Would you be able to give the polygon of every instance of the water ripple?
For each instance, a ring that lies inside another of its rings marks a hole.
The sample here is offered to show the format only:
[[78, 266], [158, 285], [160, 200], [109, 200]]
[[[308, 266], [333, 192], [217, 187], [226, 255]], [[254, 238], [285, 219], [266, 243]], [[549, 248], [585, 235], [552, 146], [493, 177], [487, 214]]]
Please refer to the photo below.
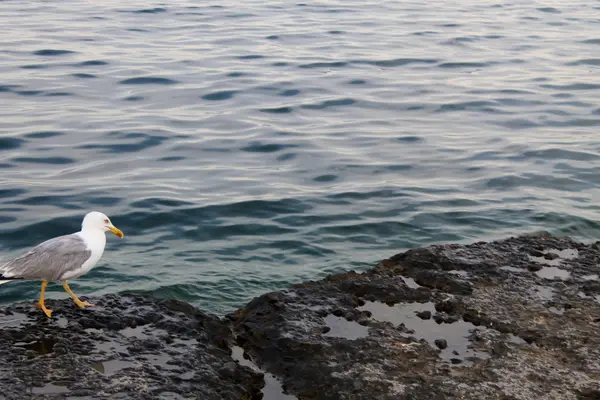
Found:
[[160, 7], [156, 7], [158, 8], [144, 9], [143, 9], [131, 11], [129, 12], [136, 14], [152, 14], [163, 13], [167, 12], [167, 9]]
[[41, 50], [38, 50], [33, 52], [34, 55], [41, 56], [60, 56], [74, 53], [74, 51], [67, 50], [53, 49], [45, 49]]
[[305, 109], [316, 110], [321, 110], [332, 107], [349, 106], [357, 102], [353, 99], [347, 98], [342, 99], [328, 100], [319, 103], [313, 104], [305, 104], [300, 107]]
[[138, 152], [148, 148], [161, 145], [168, 137], [164, 136], [131, 133], [124, 135], [119, 132], [115, 132], [124, 139], [134, 139], [134, 143], [125, 143], [121, 142], [115, 143], [91, 143], [78, 146], [81, 149], [95, 149], [110, 153], [119, 153]]
[[89, 61], [84, 61], [77, 64], [74, 66], [80, 67], [99, 66], [104, 66], [110, 64], [106, 61], [100, 60], [87, 60]]
[[43, 139], [64, 135], [64, 133], [63, 132], [51, 131], [41, 131], [39, 132], [34, 132], [26, 134], [25, 137], [36, 139]]
[[24, 141], [23, 139], [15, 138], [6, 138], [0, 137], [0, 151], [7, 150], [15, 149], [20, 147], [23, 145]]
[[66, 157], [17, 157], [12, 159], [12, 161], [22, 163], [50, 164], [60, 165], [61, 164], [68, 164], [75, 163], [74, 159]]
[[288, 148], [297, 147], [296, 145], [271, 144], [270, 144], [253, 143], [247, 146], [240, 149], [247, 152], [257, 152], [268, 153], [280, 151]]
[[[90, 295], [136, 289], [189, 300], [214, 312], [229, 311], [262, 292], [350, 268], [362, 269], [402, 249], [438, 242], [484, 240], [543, 230], [591, 241], [600, 236], [597, 201], [600, 176], [598, 49], [600, 42], [596, 5], [467, 2], [456, 5], [400, 2], [333, 2], [316, 3], [254, 2], [109, 4], [93, 2], [2, 3], [0, 89], [0, 252], [5, 259], [49, 237], [78, 230], [85, 210], [104, 210], [127, 235], [121, 242], [109, 236], [105, 255], [98, 268], [76, 282]], [[0, 304], [29, 298], [38, 288], [27, 283], [1, 286]]]
[[72, 74], [72, 76], [78, 78], [87, 79], [96, 78], [96, 75], [92, 74], [84, 73], [74, 73], [76, 74]]
[[153, 85], [151, 84], [160, 85], [172, 85], [178, 83], [178, 81], [171, 79], [159, 77], [138, 77], [134, 78], [131, 78], [123, 80], [118, 83], [128, 85]]
[[225, 90], [227, 91], [222, 91], [210, 93], [202, 96], [202, 99], [210, 101], [218, 101], [231, 99], [234, 95], [238, 93], [240, 91], [232, 90]]

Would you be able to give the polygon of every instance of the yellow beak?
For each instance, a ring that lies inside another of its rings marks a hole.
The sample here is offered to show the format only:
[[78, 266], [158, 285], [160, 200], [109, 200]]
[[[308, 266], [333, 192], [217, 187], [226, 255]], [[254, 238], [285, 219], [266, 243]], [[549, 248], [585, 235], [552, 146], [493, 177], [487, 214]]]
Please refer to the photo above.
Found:
[[114, 226], [113, 227], [112, 225], [108, 227], [109, 230], [118, 237], [121, 238], [125, 237], [124, 236], [123, 232]]

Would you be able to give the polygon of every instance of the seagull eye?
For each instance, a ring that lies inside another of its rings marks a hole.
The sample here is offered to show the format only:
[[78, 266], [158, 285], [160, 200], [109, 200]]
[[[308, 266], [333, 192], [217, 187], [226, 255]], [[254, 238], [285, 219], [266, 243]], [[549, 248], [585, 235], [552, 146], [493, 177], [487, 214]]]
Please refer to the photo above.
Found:
[[104, 219], [104, 223], [108, 224], [109, 222], [109, 220], [108, 219]]

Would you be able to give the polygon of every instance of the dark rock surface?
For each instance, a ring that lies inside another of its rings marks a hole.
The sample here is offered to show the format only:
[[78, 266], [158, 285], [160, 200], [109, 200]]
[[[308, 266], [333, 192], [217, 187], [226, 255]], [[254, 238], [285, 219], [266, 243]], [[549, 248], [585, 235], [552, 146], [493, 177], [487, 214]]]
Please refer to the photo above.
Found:
[[[595, 245], [584, 245], [565, 238], [539, 236], [468, 245], [443, 245], [411, 250], [383, 261], [375, 268], [363, 274], [349, 273], [331, 276], [321, 281], [296, 285], [292, 290], [264, 294], [231, 316], [242, 347], [262, 368], [278, 376], [287, 390], [301, 399], [391, 399], [559, 399], [563, 400], [600, 399], [600, 254]], [[435, 340], [444, 340], [447, 347], [439, 350]], [[422, 319], [428, 311], [434, 316], [429, 320]]]
[[126, 294], [92, 299], [99, 307], [79, 311], [70, 300], [48, 300], [47, 305], [55, 311], [50, 321], [31, 302], [0, 309], [0, 399], [261, 399], [269, 400], [456, 399], [489, 399], [496, 400], [555, 399], [600, 399], [600, 246], [581, 244], [568, 239], [539, 236], [468, 245], [443, 245], [411, 250], [381, 262], [373, 269], [362, 274], [351, 272], [293, 286], [290, 290], [268, 293], [251, 301], [247, 306], [221, 319], [204, 313], [183, 302]]
[[47, 300], [47, 307], [54, 309], [54, 318], [49, 320], [31, 304], [17, 304], [0, 311], [0, 399], [96, 399], [100, 398], [121, 399], [249, 399], [258, 397], [264, 380], [262, 375], [232, 361], [230, 348], [233, 338], [231, 330], [216, 317], [203, 313], [186, 303], [135, 295], [109, 295], [95, 300], [97, 307], [80, 310], [69, 300]]

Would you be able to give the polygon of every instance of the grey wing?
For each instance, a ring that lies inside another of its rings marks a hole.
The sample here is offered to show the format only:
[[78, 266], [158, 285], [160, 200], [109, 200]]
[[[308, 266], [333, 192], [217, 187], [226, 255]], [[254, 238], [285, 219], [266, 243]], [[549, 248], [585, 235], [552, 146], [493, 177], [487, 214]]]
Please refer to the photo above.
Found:
[[67, 272], [80, 268], [82, 264], [90, 258], [91, 254], [82, 238], [78, 235], [72, 234], [51, 239], [42, 243], [23, 255], [8, 262], [0, 267], [0, 279], [23, 279], [56, 281]]

